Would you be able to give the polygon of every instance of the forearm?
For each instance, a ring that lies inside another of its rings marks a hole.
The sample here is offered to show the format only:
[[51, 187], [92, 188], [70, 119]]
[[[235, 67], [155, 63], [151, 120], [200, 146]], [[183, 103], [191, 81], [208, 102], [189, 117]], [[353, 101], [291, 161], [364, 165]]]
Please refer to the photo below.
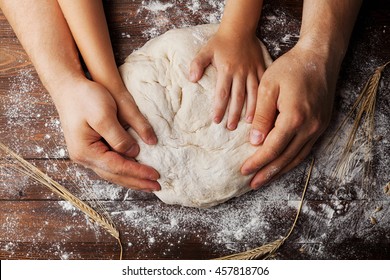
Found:
[[101, 1], [80, 0], [58, 0], [77, 45], [81, 53], [91, 75], [93, 80], [104, 86], [114, 95], [118, 92], [122, 91], [124, 86], [118, 71], [112, 48], [105, 16], [103, 6]]
[[57, 98], [56, 94], [62, 83], [70, 79], [82, 77], [83, 73], [78, 57], [78, 53], [65, 20], [56, 1], [48, 0], [32, 1], [26, 0], [22, 1], [6, 0], [0, 0], [1, 8], [3, 12], [30, 58], [38, 73], [43, 84], [48, 89], [55, 102]]
[[254, 35], [261, 15], [263, 0], [228, 0], [226, 4], [219, 31], [221, 32], [225, 32], [231, 36], [237, 37]]
[[327, 57], [332, 56], [339, 62], [342, 60], [348, 47], [349, 40], [351, 35], [356, 18], [362, 2], [361, 0], [304, 0], [302, 23], [299, 42], [302, 46], [306, 46]]

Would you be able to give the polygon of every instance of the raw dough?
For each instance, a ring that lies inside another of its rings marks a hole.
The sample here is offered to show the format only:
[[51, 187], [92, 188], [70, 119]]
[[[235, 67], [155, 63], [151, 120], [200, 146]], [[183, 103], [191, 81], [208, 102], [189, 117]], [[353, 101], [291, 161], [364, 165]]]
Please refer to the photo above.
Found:
[[[226, 113], [224, 120], [218, 125], [212, 122], [212, 109], [216, 79], [216, 69], [212, 66], [208, 67], [202, 79], [197, 83], [193, 83], [187, 80], [190, 62], [212, 34], [216, 32], [218, 25], [201, 25], [188, 28], [171, 30], [147, 43], [141, 48], [131, 54], [120, 68], [121, 75], [128, 89], [133, 96], [141, 111], [151, 123], [154, 128], [158, 138], [158, 144], [154, 146], [146, 145], [137, 135], [134, 131], [129, 131], [139, 142], [141, 150], [137, 160], [156, 169], [162, 175], [159, 180], [162, 190], [154, 193], [164, 202], [170, 204], [176, 204], [194, 207], [210, 207], [226, 201], [231, 198], [239, 196], [250, 190], [248, 185], [252, 176], [241, 176], [240, 168], [244, 160], [254, 153], [255, 149], [248, 141], [248, 136], [250, 125], [241, 120], [236, 130], [230, 131], [226, 129]], [[262, 45], [264, 57], [268, 66], [272, 61], [264, 46]]]

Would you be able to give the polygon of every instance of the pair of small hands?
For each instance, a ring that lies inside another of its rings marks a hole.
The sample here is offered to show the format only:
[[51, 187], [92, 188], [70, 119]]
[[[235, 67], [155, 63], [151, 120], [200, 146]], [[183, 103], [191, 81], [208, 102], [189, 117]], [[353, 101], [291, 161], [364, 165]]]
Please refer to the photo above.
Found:
[[[325, 58], [314, 51], [299, 44], [277, 60], [265, 71], [261, 49], [255, 36], [239, 43], [229, 38], [216, 34], [200, 51], [190, 66], [190, 80], [195, 83], [202, 77], [204, 69], [212, 63], [218, 71], [214, 109], [214, 122], [219, 123], [227, 111], [228, 116], [227, 129], [235, 130], [245, 103], [245, 120], [253, 125], [250, 134], [250, 142], [258, 147], [257, 151], [245, 161], [240, 170], [245, 175], [254, 174], [251, 184], [251, 188], [257, 188], [288, 171], [300, 163], [309, 153], [314, 143], [325, 129], [329, 121], [332, 108], [334, 86], [337, 78]], [[123, 128], [131, 126], [146, 144], [157, 144], [157, 138], [151, 126], [143, 116], [129, 93], [125, 89], [118, 93], [112, 94], [95, 82], [84, 80], [72, 84], [72, 91], [66, 91], [66, 96], [58, 108], [70, 156], [75, 161], [93, 169], [99, 176], [110, 181], [136, 190], [155, 191], [160, 189], [158, 182], [159, 174], [153, 168], [137, 163], [134, 159], [139, 152], [139, 147], [135, 140]]]

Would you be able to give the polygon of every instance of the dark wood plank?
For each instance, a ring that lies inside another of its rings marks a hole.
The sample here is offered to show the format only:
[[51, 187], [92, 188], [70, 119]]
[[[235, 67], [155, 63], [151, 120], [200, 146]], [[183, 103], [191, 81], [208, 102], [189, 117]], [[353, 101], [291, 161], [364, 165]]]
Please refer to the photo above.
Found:
[[[104, 206], [121, 232], [124, 246], [124, 257], [130, 259], [205, 259], [225, 255], [273, 241], [286, 233], [292, 223], [296, 206], [298, 201], [277, 202], [278, 208], [275, 207], [275, 201], [262, 201], [261, 206], [266, 218], [258, 218], [257, 222], [263, 226], [253, 224], [249, 230], [246, 223], [256, 218], [257, 213], [241, 213], [236, 209], [234, 215], [242, 216], [241, 222], [227, 222], [224, 216], [232, 216], [226, 211], [226, 206], [218, 207], [215, 211], [192, 209], [168, 206], [157, 201], [149, 204], [144, 201], [127, 201], [123, 202], [104, 202]], [[1, 206], [0, 256], [9, 255], [5, 258], [44, 258], [55, 259], [63, 257], [76, 258], [90, 253], [88, 246], [94, 247], [101, 244], [105, 255], [98, 255], [94, 258], [113, 258], [119, 250], [114, 240], [100, 227], [91, 223], [81, 212], [71, 207], [67, 202], [60, 201], [46, 202], [48, 201], [22, 202], [1, 202]], [[339, 258], [360, 258], [363, 248], [373, 248], [373, 251], [364, 252], [364, 255], [374, 258], [382, 258], [389, 257], [389, 244], [387, 228], [390, 217], [386, 214], [390, 209], [390, 201], [353, 201], [349, 206], [350, 210], [337, 212], [338, 209], [332, 209], [332, 202], [307, 201], [305, 205], [301, 218], [293, 234], [281, 251], [279, 257], [316, 259]], [[376, 217], [377, 223], [373, 224], [366, 210], [371, 210], [372, 216]], [[373, 213], [379, 202], [384, 210]], [[21, 247], [26, 249], [26, 255], [22, 257]], [[262, 235], [257, 234], [258, 227], [262, 227]], [[41, 255], [35, 253], [40, 245]], [[362, 248], [352, 246], [354, 242]], [[348, 244], [347, 248], [342, 244]]]

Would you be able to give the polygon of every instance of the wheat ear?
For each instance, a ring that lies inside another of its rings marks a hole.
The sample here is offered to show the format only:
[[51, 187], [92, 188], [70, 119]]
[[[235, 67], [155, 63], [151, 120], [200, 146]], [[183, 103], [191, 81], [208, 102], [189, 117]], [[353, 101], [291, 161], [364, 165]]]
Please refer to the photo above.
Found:
[[308, 185], [311, 177], [312, 170], [314, 166], [315, 158], [313, 158], [311, 162], [309, 170], [306, 179], [299, 206], [293, 223], [291, 227], [286, 236], [282, 238], [256, 248], [251, 250], [218, 258], [215, 260], [248, 260], [259, 259], [261, 258], [266, 259], [273, 255], [284, 243], [290, 236], [294, 229], [298, 220], [303, 204]]
[[120, 247], [120, 254], [119, 258], [122, 259], [123, 249], [122, 244], [120, 238], [120, 233], [116, 228], [112, 221], [111, 221], [95, 210], [83, 201], [78, 198], [71, 193], [64, 187], [55, 181], [46, 174], [28, 162], [20, 156], [14, 152], [1, 142], [0, 143], [0, 149], [13, 158], [19, 166], [18, 167], [12, 166], [7, 167], [12, 168], [25, 175], [33, 179], [47, 187], [62, 198], [70, 202], [73, 206], [77, 208], [84, 213], [91, 219], [102, 227], [111, 235], [116, 239]]
[[375, 106], [379, 84], [382, 74], [382, 73], [386, 66], [390, 64], [390, 61], [389, 61], [376, 69], [364, 86], [349, 112], [335, 132], [328, 144], [327, 148], [333, 143], [340, 130], [344, 128], [348, 119], [352, 117], [353, 113], [357, 111], [352, 127], [349, 133], [347, 142], [343, 150], [339, 161], [338, 162], [333, 175], [337, 178], [341, 180], [349, 173], [350, 167], [358, 157], [357, 156], [358, 150], [353, 151], [353, 147], [359, 146], [356, 143], [356, 135], [361, 124], [363, 124], [363, 130], [364, 136], [362, 142], [360, 143], [360, 147], [364, 149], [363, 159], [365, 163], [364, 179], [368, 179], [371, 173], [372, 159], [372, 152], [374, 129], [374, 122]]

